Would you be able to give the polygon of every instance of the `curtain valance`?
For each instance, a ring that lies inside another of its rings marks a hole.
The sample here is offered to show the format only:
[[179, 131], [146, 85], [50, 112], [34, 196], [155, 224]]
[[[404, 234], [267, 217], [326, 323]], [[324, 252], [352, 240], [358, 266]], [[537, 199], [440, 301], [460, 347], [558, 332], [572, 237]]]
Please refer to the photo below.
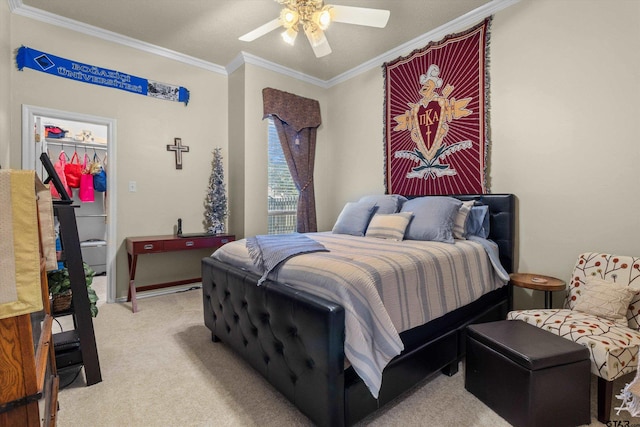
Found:
[[298, 132], [305, 128], [316, 128], [321, 124], [320, 107], [318, 101], [275, 89], [271, 88], [263, 88], [263, 101], [264, 113], [263, 118], [274, 115], [293, 128]]

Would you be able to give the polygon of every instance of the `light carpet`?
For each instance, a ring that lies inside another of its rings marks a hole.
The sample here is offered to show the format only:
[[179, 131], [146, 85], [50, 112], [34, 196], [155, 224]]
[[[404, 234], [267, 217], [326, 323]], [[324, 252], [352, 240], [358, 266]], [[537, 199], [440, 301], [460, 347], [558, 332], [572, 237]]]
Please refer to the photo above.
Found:
[[[139, 312], [132, 314], [130, 304], [100, 304], [100, 312], [94, 323], [103, 382], [86, 387], [83, 372], [74, 380], [74, 371], [61, 374], [61, 385], [72, 383], [59, 393], [58, 426], [309, 426], [313, 424], [247, 364], [238, 358], [222, 343], [212, 343], [210, 331], [203, 324], [201, 289], [138, 300]], [[359, 423], [360, 426], [509, 426], [509, 424], [464, 389], [464, 365], [453, 377], [436, 375], [420, 384], [403, 396]], [[595, 381], [592, 381], [592, 426], [603, 426], [596, 420]], [[613, 416], [611, 420], [625, 420], [640, 425], [640, 420], [624, 412]], [[632, 374], [617, 381], [613, 387], [616, 392], [634, 378]], [[621, 402], [614, 398], [613, 406]]]

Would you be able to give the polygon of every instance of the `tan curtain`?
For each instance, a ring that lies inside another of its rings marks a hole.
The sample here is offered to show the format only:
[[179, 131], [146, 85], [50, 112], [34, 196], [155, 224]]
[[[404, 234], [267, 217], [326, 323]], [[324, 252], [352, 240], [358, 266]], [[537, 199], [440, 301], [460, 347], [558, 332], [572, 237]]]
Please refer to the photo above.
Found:
[[317, 129], [321, 122], [319, 101], [270, 88], [264, 88], [263, 93], [264, 118], [271, 117], [273, 118], [287, 163], [294, 182], [299, 192], [297, 211], [297, 231], [301, 233], [317, 231], [317, 227], [313, 178]]

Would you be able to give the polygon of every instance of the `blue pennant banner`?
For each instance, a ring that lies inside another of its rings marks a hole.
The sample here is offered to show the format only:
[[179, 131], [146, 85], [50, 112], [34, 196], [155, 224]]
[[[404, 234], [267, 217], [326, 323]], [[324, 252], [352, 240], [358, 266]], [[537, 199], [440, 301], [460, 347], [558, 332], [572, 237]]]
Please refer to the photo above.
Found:
[[183, 87], [159, 82], [138, 77], [117, 71], [98, 67], [63, 58], [23, 46], [18, 49], [16, 57], [17, 66], [20, 71], [25, 67], [53, 75], [87, 83], [114, 88], [142, 95], [173, 101], [184, 102], [187, 106], [189, 99], [189, 91]]

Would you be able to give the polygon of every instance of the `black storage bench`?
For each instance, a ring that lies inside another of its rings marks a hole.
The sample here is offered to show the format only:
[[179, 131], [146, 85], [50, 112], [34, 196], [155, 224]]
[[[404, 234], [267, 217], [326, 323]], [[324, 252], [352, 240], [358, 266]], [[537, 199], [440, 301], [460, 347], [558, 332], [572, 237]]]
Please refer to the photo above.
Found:
[[468, 326], [467, 331], [465, 374], [465, 388], [511, 424], [518, 427], [576, 426], [590, 423], [590, 361], [588, 348], [521, 321], [505, 320]]

